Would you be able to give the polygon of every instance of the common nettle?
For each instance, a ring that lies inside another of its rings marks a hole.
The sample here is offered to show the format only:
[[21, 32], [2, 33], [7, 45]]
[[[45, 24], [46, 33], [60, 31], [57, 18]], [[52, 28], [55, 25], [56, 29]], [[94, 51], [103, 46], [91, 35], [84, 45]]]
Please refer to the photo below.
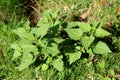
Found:
[[49, 11], [44, 12], [42, 18], [35, 27], [30, 27], [28, 22], [21, 28], [16, 28], [18, 29], [12, 31], [20, 38], [16, 41], [16, 42], [11, 45], [11, 47], [14, 51], [12, 60], [20, 60], [20, 64], [18, 66], [19, 71], [23, 70], [31, 65], [37, 61], [37, 63], [41, 63], [39, 65], [42, 70], [44, 71], [48, 69], [49, 69], [50, 66], [53, 67], [59, 71], [63, 71], [65, 67], [66, 64], [64, 63], [69, 62], [67, 65], [71, 65], [79, 60], [81, 60], [81, 56], [85, 53], [89, 54], [88, 58], [91, 56], [98, 55], [96, 54], [104, 55], [108, 53], [111, 53], [111, 51], [105, 42], [98, 40], [95, 39], [99, 38], [103, 38], [112, 34], [101, 28], [102, 27], [98, 24], [102, 24], [100, 22], [96, 22], [92, 25], [89, 24], [84, 22], [67, 22], [65, 21], [66, 15], [64, 15], [58, 19], [57, 15], [58, 17], [59, 10], [53, 13]]

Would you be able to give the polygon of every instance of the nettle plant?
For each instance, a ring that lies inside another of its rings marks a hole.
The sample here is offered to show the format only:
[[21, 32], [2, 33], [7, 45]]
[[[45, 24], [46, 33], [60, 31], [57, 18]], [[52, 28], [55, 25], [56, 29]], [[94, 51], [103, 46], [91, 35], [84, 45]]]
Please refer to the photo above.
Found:
[[12, 60], [18, 60], [20, 63], [17, 68], [19, 69], [19, 71], [23, 70], [31, 65], [35, 64], [39, 64], [40, 67], [43, 71], [53, 67], [59, 71], [63, 71], [66, 65], [71, 65], [79, 60], [81, 60], [81, 56], [85, 53], [87, 53], [89, 54], [88, 58], [95, 55], [100, 54], [98, 55], [103, 55], [107, 53], [111, 53], [111, 51], [105, 42], [103, 42], [99, 40], [96, 39], [99, 38], [103, 38], [107, 36], [110, 36], [111, 34], [105, 30], [101, 28], [101, 26], [100, 22], [96, 22], [91, 26], [90, 24], [83, 22], [67, 22], [65, 21], [66, 15], [62, 15], [64, 16], [58, 18], [58, 16], [59, 10], [53, 13], [49, 11], [44, 12], [43, 15], [43, 16], [36, 26], [37, 27], [30, 27], [28, 21], [22, 28], [18, 28], [15, 30], [12, 31], [18, 36], [18, 40], [14, 43], [11, 46], [11, 47], [14, 51]]

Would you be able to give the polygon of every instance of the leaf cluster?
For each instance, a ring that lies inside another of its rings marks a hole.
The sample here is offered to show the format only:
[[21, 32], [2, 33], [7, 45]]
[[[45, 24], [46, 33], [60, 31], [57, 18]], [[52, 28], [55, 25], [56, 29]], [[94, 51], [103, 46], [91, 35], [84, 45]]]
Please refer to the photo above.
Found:
[[112, 34], [102, 28], [100, 24], [102, 24], [100, 22], [96, 22], [92, 25], [89, 24], [84, 22], [66, 22], [65, 20], [67, 16], [68, 15], [63, 15], [62, 17], [58, 18], [59, 9], [57, 11], [53, 13], [49, 11], [44, 12], [42, 17], [41, 19], [36, 26], [37, 27], [31, 27], [29, 26], [29, 22], [26, 22], [22, 28], [18, 28], [15, 30], [12, 31], [18, 36], [18, 40], [13, 44], [12, 43], [11, 47], [14, 51], [12, 60], [19, 60], [20, 62], [20, 63], [17, 68], [18, 68], [19, 71], [23, 70], [31, 65], [35, 65], [39, 63], [40, 68], [44, 71], [50, 68], [55, 67], [53, 68], [59, 71], [63, 71], [66, 67], [71, 65], [82, 59], [82, 57], [84, 54], [88, 54], [88, 59], [95, 55], [105, 55], [112, 52], [109, 47], [106, 43], [100, 40], [96, 40], [99, 38], [103, 38], [111, 35]]

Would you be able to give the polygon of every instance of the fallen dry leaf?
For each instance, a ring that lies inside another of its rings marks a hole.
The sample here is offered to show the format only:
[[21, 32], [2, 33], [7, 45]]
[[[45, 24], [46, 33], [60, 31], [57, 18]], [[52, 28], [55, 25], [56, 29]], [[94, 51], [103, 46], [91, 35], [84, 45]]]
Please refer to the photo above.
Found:
[[109, 6], [110, 6], [114, 3], [113, 0], [110, 0], [109, 2], [106, 0], [101, 0], [97, 3], [100, 5], [103, 5], [108, 7]]
[[91, 13], [92, 7], [89, 7], [88, 9], [83, 12], [80, 16], [80, 17], [82, 20], [86, 20], [90, 15]]
[[120, 11], [120, 6], [119, 6], [116, 12], [119, 13]]
[[109, 3], [105, 0], [101, 0], [97, 3], [100, 5], [109, 6]]

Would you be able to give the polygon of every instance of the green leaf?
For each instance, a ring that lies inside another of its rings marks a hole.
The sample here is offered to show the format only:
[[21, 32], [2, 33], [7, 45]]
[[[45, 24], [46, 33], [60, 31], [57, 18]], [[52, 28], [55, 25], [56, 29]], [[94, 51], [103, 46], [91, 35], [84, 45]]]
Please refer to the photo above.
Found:
[[49, 64], [52, 62], [53, 57], [49, 56], [48, 57], [46, 63]]
[[115, 73], [114, 69], [109, 69], [108, 72], [110, 74], [113, 76], [115, 75]]
[[51, 47], [48, 47], [46, 48], [48, 53], [52, 55], [53, 56], [55, 56], [61, 52], [58, 50], [58, 45], [54, 43], [53, 43]]
[[77, 24], [83, 32], [90, 32], [91, 28], [91, 27], [88, 23], [82, 22], [77, 22]]
[[60, 11], [60, 9], [58, 9], [53, 13], [51, 13], [52, 17], [52, 18], [56, 18], [58, 14]]
[[21, 63], [18, 67], [19, 71], [21, 71], [28, 67], [29, 65], [33, 63], [33, 58], [32, 54], [26, 54], [22, 57], [21, 62]]
[[112, 34], [107, 31], [101, 28], [97, 28], [95, 34], [96, 37], [103, 37], [111, 35]]
[[92, 30], [93, 28], [94, 30], [99, 27], [100, 27], [100, 23], [101, 25], [100, 21], [95, 21], [92, 26]]
[[20, 56], [22, 55], [20, 51], [16, 50], [15, 50], [13, 55], [12, 60], [16, 59]]
[[79, 59], [80, 59], [81, 53], [82, 52], [77, 52], [73, 53], [69, 53], [69, 63], [71, 64]]
[[64, 40], [65, 39], [57, 38], [53, 38], [54, 41], [58, 44], [63, 42]]
[[80, 29], [65, 29], [65, 30], [70, 38], [74, 40], [79, 40], [80, 38], [83, 34], [82, 30]]
[[14, 33], [18, 35], [21, 39], [34, 40], [34, 36], [30, 33], [26, 32], [27, 31], [23, 28], [18, 28], [17, 30], [13, 30]]
[[[50, 12], [51, 11], [47, 10], [42, 14], [42, 19], [46, 20], [46, 21], [51, 19]], [[39, 22], [37, 26], [41, 25], [39, 24]]]
[[48, 65], [47, 64], [43, 64], [42, 67], [43, 72], [44, 71], [48, 69]]
[[95, 39], [94, 36], [90, 36], [90, 37], [85, 36], [84, 38], [83, 36], [81, 42], [83, 46], [87, 49], [88, 49], [88, 47], [92, 44]]
[[111, 53], [111, 51], [107, 45], [103, 42], [99, 41], [95, 47], [93, 49], [94, 53], [101, 54], [107, 53]]
[[99, 69], [104, 69], [105, 67], [105, 61], [100, 61], [98, 64], [98, 66], [101, 68]]
[[76, 22], [68, 22], [67, 25], [68, 23], [67, 28], [68, 29], [70, 29], [76, 26], [77, 26]]
[[38, 28], [33, 28], [31, 31], [31, 33], [35, 34], [35, 35], [38, 39], [39, 35], [41, 38], [45, 36], [46, 35], [48, 30], [50, 26], [49, 24], [40, 24], [40, 27]]
[[22, 26], [24, 26], [26, 31], [30, 31], [30, 27], [31, 29], [29, 21], [25, 21], [27, 22]]
[[41, 32], [40, 28], [32, 28], [30, 33], [34, 34], [37, 39], [41, 34]]
[[16, 50], [21, 51], [21, 48], [17, 45], [19, 44], [15, 43], [11, 45], [11, 48]]
[[24, 55], [25, 54], [32, 52], [36, 55], [38, 54], [38, 49], [36, 48], [37, 47], [31, 44], [23, 44], [25, 45], [21, 45], [21, 47], [23, 51]]
[[25, 45], [29, 44], [28, 45], [33, 43], [33, 41], [26, 39], [20, 39], [17, 43], [17, 45], [21, 46], [27, 44]]
[[60, 59], [56, 59], [54, 60], [53, 60], [52, 64], [54, 68], [55, 68], [59, 71], [63, 71], [64, 67], [63, 66], [63, 61]]
[[12, 59], [13, 60], [18, 58], [18, 57], [22, 55], [21, 52], [22, 51], [20, 47], [16, 44], [15, 43], [11, 45], [11, 48], [14, 49], [14, 53]]
[[86, 48], [86, 52], [90, 54], [93, 54], [93, 52], [91, 48], [87, 49]]
[[37, 46], [38, 45], [41, 47], [46, 47], [46, 46], [43, 41], [39, 39], [37, 42]]

